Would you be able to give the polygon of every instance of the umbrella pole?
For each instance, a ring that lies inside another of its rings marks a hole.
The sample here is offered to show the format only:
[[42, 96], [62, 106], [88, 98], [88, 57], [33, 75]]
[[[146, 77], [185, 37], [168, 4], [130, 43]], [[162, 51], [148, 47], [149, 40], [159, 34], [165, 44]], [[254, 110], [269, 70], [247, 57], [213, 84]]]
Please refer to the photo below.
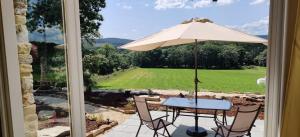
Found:
[[[199, 83], [198, 76], [198, 70], [197, 72], [198, 66], [197, 68], [198, 64], [198, 53], [197, 55], [198, 51], [197, 46], [198, 46], [198, 42], [199, 41], [195, 40], [194, 51], [194, 59], [195, 63], [194, 61], [195, 65], [194, 63], [195, 67], [194, 65], [195, 69], [195, 80], [194, 78], [195, 86], [195, 102], [197, 106], [198, 100], [197, 101], [198, 92], [198, 81]], [[198, 111], [196, 108], [195, 113], [195, 131], [198, 132]]]
[[[196, 106], [195, 112], [195, 127], [188, 128], [186, 132], [189, 136], [196, 137], [203, 137], [207, 135], [207, 131], [203, 128], [198, 126], [198, 110]], [[194, 59], [195, 67], [194, 65], [195, 73], [195, 77], [194, 81], [195, 85], [195, 105], [197, 105], [198, 101], [197, 98], [198, 100], [198, 85], [199, 81], [198, 76], [198, 69], [197, 71], [198, 67], [198, 42], [199, 41], [195, 40], [194, 51]]]

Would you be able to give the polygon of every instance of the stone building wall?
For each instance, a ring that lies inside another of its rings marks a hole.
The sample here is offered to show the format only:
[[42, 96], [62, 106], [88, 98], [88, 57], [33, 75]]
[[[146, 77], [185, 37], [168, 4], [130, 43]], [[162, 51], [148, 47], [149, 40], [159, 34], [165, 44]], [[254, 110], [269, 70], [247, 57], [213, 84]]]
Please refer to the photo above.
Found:
[[38, 118], [36, 112], [36, 107], [34, 98], [33, 93], [33, 85], [32, 66], [31, 64], [33, 60], [31, 55], [30, 54], [31, 49], [32, 45], [29, 43], [28, 32], [26, 25], [27, 0], [14, 0], [16, 26], [16, 28], [18, 47], [19, 63], [20, 65], [21, 83], [23, 99], [24, 116], [25, 132], [25, 137], [37, 137], [38, 123]]

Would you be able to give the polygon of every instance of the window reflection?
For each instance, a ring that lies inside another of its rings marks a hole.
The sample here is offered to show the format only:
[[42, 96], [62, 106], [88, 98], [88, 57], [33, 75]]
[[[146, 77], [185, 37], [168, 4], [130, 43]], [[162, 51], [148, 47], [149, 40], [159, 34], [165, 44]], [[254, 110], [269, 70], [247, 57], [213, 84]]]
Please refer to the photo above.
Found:
[[69, 111], [67, 80], [66, 55], [64, 35], [63, 11], [62, 6], [63, 4], [61, 0], [14, 0], [15, 12], [19, 59], [22, 85], [25, 126], [25, 136], [69, 136], [70, 132]]

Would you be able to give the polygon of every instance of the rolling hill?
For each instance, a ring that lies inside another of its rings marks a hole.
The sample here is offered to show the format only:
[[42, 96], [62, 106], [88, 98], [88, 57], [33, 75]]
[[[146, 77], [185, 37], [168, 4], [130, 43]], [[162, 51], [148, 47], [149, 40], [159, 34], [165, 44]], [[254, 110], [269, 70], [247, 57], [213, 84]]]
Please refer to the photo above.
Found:
[[96, 42], [96, 47], [99, 47], [105, 44], [110, 44], [114, 46], [118, 47], [125, 44], [132, 42], [133, 40], [128, 39], [116, 38], [103, 38], [101, 39], [97, 39]]

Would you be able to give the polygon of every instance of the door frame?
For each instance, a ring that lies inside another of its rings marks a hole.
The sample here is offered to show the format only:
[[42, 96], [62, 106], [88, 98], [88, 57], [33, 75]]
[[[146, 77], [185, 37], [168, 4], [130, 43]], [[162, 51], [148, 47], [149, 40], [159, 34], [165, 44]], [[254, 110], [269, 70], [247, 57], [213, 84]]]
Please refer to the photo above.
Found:
[[67, 54], [67, 61], [68, 71], [68, 85], [69, 83], [68, 89], [71, 93], [69, 97], [71, 112], [71, 125], [72, 129], [77, 129], [72, 131], [72, 137], [81, 137], [86, 136], [85, 110], [84, 101], [84, 89], [82, 61], [81, 39], [80, 20], [79, 4], [79, 0], [64, 0], [65, 8], [64, 10], [65, 16], [66, 42]]
[[23, 107], [21, 87], [18, 58], [17, 46], [11, 46], [13, 45], [17, 45], [16, 38], [16, 34], [13, 5], [13, 0], [1, 0], [1, 7], [0, 11], [1, 15], [0, 25], [0, 30], [1, 36], [0, 34], [1, 43], [0, 52], [1, 52], [0, 56], [1, 61], [0, 66], [1, 80], [0, 89], [5, 92], [0, 93], [2, 103], [1, 101], [3, 124], [7, 125], [5, 129], [3, 129], [5, 136], [24, 137], [24, 124], [19, 124], [24, 122], [23, 111]]
[[267, 82], [267, 87], [265, 105], [265, 137], [280, 137], [281, 125], [282, 110], [283, 106], [283, 101], [285, 86], [285, 81], [286, 75], [285, 71], [286, 57], [286, 49], [285, 44], [286, 46], [287, 26], [287, 12], [288, 0], [270, 0], [269, 31], [268, 61]]

